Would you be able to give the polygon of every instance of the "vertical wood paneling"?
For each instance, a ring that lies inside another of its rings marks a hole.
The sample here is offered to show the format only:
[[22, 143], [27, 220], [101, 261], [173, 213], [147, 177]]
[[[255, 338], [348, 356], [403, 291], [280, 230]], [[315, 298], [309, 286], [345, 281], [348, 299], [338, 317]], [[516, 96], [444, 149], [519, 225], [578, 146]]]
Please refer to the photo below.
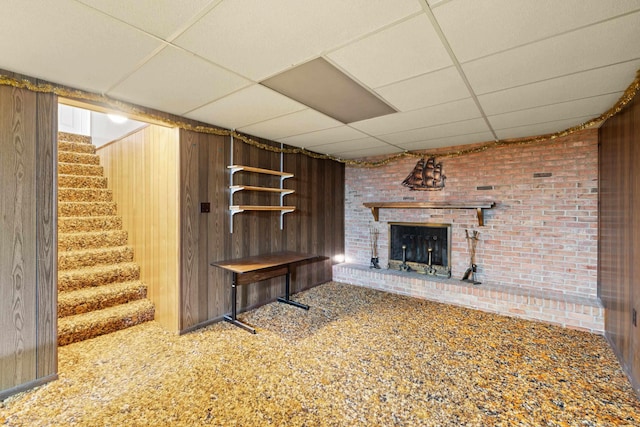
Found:
[[0, 87], [0, 115], [2, 135], [2, 148], [0, 159], [1, 188], [3, 192], [0, 211], [2, 238], [0, 252], [1, 293], [0, 297], [2, 324], [0, 331], [0, 340], [3, 344], [0, 356], [0, 389], [6, 389], [36, 378], [36, 254], [35, 193], [36, 97], [35, 93], [6, 87]]
[[[632, 238], [633, 246], [631, 263], [634, 269], [630, 292], [630, 299], [632, 307], [636, 309], [640, 317], [640, 279], [638, 278], [640, 274], [640, 266], [638, 266], [638, 259], [640, 256], [640, 216], [636, 213], [640, 211], [640, 172], [637, 165], [640, 163], [640, 101], [637, 95], [631, 107], [632, 118], [631, 133], [630, 137], [634, 148], [634, 154], [633, 159], [634, 163], [631, 167], [632, 173], [632, 197], [633, 201], [631, 214], [633, 231]], [[632, 379], [636, 391], [640, 396], [640, 326], [629, 326], [631, 338], [630, 339], [631, 350], [630, 367]]]
[[[183, 297], [181, 330], [187, 330], [201, 324], [218, 319], [231, 310], [229, 298], [231, 275], [209, 265], [213, 261], [287, 250], [316, 253], [326, 257], [326, 261], [316, 261], [296, 266], [292, 279], [292, 290], [300, 290], [331, 280], [331, 257], [343, 252], [344, 208], [344, 166], [338, 163], [313, 159], [299, 155], [284, 155], [284, 171], [295, 173], [295, 177], [284, 181], [284, 186], [297, 192], [285, 197], [285, 203], [295, 205], [298, 211], [284, 216], [284, 231], [280, 229], [279, 213], [259, 212], [244, 212], [234, 216], [233, 234], [229, 232], [229, 173], [226, 167], [230, 161], [231, 139], [214, 136], [181, 131], [181, 158], [181, 174], [183, 181], [181, 188], [183, 200], [198, 187], [200, 194], [190, 208], [183, 202], [181, 209], [183, 233], [187, 224], [198, 222], [198, 240], [182, 238], [182, 244], [192, 248], [182, 247], [182, 274], [194, 267], [185, 265], [188, 252], [197, 251], [198, 279], [182, 284]], [[273, 301], [284, 292], [284, 277], [277, 277], [258, 283], [239, 287], [238, 306], [240, 310]], [[280, 154], [264, 151], [235, 140], [233, 147], [233, 163], [278, 170], [280, 166]], [[250, 192], [239, 192], [234, 195], [234, 204], [279, 204], [279, 195]], [[279, 186], [279, 178], [266, 175], [239, 172], [234, 175], [234, 183], [261, 186]], [[211, 214], [199, 214], [200, 202], [211, 202]], [[198, 162], [187, 159], [195, 154], [186, 145], [197, 143]], [[194, 305], [195, 298], [199, 298], [201, 305]], [[203, 300], [207, 305], [206, 311], [202, 305]]]
[[[187, 143], [195, 141], [196, 146], [192, 147], [197, 156], [198, 163], [194, 169], [191, 164], [187, 165], [181, 164], [181, 170], [185, 170], [193, 178], [197, 179], [198, 186], [193, 193], [195, 208], [192, 220], [198, 223], [198, 228], [197, 263], [193, 267], [193, 274], [197, 275], [197, 282], [192, 283], [192, 289], [191, 296], [198, 294], [197, 303], [197, 307], [194, 311], [184, 306], [184, 315], [182, 319], [181, 329], [186, 325], [191, 326], [197, 323], [192, 313], [208, 313], [210, 301], [209, 288], [204, 286], [198, 286], [202, 283], [207, 283], [208, 266], [206, 253], [208, 253], [208, 239], [199, 237], [203, 234], [206, 234], [209, 229], [210, 225], [211, 214], [201, 213], [198, 209], [199, 203], [205, 202], [210, 203], [212, 202], [202, 195], [209, 195], [210, 179], [200, 179], [198, 171], [205, 170], [210, 167], [210, 163], [213, 149], [215, 150], [214, 144], [208, 144], [207, 141], [200, 141], [200, 135], [192, 134], [187, 135]], [[184, 261], [186, 264], [188, 254], [185, 252], [183, 256]], [[183, 191], [188, 190], [183, 187]]]
[[196, 134], [180, 131], [180, 173], [181, 181], [180, 190], [181, 210], [180, 221], [181, 239], [180, 246], [181, 284], [180, 282], [181, 308], [180, 330], [186, 325], [190, 326], [196, 323], [193, 317], [197, 316], [201, 291], [199, 270], [200, 240], [199, 236], [204, 230], [200, 230], [199, 196], [200, 186], [198, 171], [199, 142]]
[[57, 369], [56, 356], [55, 305], [56, 301], [55, 260], [56, 253], [55, 214], [55, 112], [57, 108], [54, 94], [40, 94], [1, 85], [0, 90], [0, 187], [2, 191], [0, 204], [0, 397], [54, 377]]
[[640, 391], [640, 334], [637, 327], [632, 326], [632, 309], [640, 310], [639, 300], [640, 288], [638, 258], [640, 254], [640, 219], [637, 213], [640, 208], [640, 171], [637, 167], [640, 161], [640, 101], [636, 97], [621, 113], [608, 120], [600, 129], [600, 152], [599, 249], [598, 284], [599, 294], [605, 307], [605, 333], [624, 369], [630, 376], [635, 389]]
[[37, 376], [44, 377], [57, 371], [57, 211], [57, 199], [56, 195], [57, 177], [57, 97], [49, 94], [37, 94], [36, 198], [37, 272]]
[[232, 242], [230, 236], [230, 215], [228, 210], [229, 202], [229, 173], [226, 167], [230, 157], [230, 138], [209, 137], [209, 157], [207, 165], [208, 170], [208, 182], [207, 193], [201, 195], [201, 197], [211, 202], [212, 212], [208, 217], [208, 229], [205, 238], [208, 244], [208, 251], [203, 261], [208, 281], [202, 284], [209, 289], [209, 303], [206, 317], [202, 316], [199, 321], [218, 318], [222, 312], [226, 312], [230, 307], [230, 299], [228, 288], [231, 278], [231, 273], [210, 266], [210, 262], [232, 256]]
[[179, 288], [180, 284], [179, 251], [179, 163], [179, 130], [152, 125], [98, 149], [108, 182], [108, 187], [113, 191], [114, 199], [118, 207], [118, 213], [123, 219], [123, 228], [129, 233], [129, 244], [134, 247], [135, 261], [141, 266], [141, 279], [148, 285], [148, 296], [155, 306], [155, 319], [170, 331], [179, 331]]
[[[625, 126], [629, 133], [625, 135], [633, 147], [633, 153], [630, 166], [631, 174], [631, 211], [630, 216], [632, 233], [628, 233], [632, 248], [629, 255], [632, 271], [631, 280], [628, 292], [630, 308], [640, 313], [640, 271], [637, 261], [640, 256], [640, 215], [637, 214], [640, 210], [640, 172], [638, 168], [640, 161], [640, 100], [637, 95], [629, 111], [629, 120], [632, 124]], [[636, 391], [640, 396], [640, 326], [633, 326], [627, 317], [626, 322], [629, 338], [629, 360], [628, 364]]]
[[[226, 138], [218, 136], [181, 131], [180, 141], [181, 209], [181, 268], [182, 272], [181, 295], [181, 316], [180, 331], [188, 330], [210, 319], [217, 319], [228, 303], [223, 285], [229, 282], [230, 276], [208, 265], [211, 261], [230, 252], [228, 209], [228, 194], [226, 190], [229, 184], [226, 166], [228, 155]], [[211, 213], [201, 213], [200, 203], [210, 203]]]

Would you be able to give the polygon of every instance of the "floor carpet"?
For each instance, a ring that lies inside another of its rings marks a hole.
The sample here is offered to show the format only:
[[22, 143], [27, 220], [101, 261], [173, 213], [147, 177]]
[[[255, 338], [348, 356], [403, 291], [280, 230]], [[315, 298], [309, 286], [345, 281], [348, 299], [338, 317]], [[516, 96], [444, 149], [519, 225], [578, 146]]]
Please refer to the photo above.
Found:
[[640, 426], [640, 404], [603, 336], [421, 300], [330, 282], [292, 297], [311, 306], [308, 312], [286, 304], [272, 303], [238, 317], [258, 328], [256, 336], [227, 323], [218, 323], [180, 337], [165, 331], [154, 321], [59, 349], [59, 380], [0, 402], [0, 425], [17, 426], [270, 426]]

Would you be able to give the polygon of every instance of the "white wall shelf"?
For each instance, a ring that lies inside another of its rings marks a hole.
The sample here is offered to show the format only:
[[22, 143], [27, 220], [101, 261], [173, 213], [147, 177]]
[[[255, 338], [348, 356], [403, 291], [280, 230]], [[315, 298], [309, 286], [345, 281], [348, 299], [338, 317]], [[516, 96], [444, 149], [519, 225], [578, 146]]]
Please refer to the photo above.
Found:
[[[280, 212], [280, 229], [283, 229], [283, 218], [286, 213], [295, 212], [296, 206], [284, 206], [284, 196], [294, 193], [295, 190], [283, 188], [283, 183], [285, 179], [291, 178], [295, 175], [286, 172], [241, 165], [231, 165], [226, 167], [230, 170], [230, 204], [229, 209], [231, 214], [230, 219], [230, 230], [233, 234], [233, 221], [234, 215], [246, 211], [273, 211]], [[250, 191], [276, 193], [280, 195], [280, 204], [271, 206], [265, 205], [235, 205], [233, 202], [233, 195], [240, 191]], [[280, 183], [279, 187], [269, 187], [246, 185], [234, 185], [233, 180], [234, 174], [241, 171], [260, 174], [278, 176]], [[281, 160], [281, 170], [282, 168], [282, 158]]]

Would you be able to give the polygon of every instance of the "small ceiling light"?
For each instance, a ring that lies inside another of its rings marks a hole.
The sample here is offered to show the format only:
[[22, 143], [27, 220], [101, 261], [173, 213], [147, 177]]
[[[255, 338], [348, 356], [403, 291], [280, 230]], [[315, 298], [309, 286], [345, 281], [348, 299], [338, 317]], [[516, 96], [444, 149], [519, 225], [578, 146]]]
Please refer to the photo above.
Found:
[[113, 122], [117, 124], [122, 124], [128, 121], [127, 117], [121, 115], [115, 114], [107, 114], [108, 118]]

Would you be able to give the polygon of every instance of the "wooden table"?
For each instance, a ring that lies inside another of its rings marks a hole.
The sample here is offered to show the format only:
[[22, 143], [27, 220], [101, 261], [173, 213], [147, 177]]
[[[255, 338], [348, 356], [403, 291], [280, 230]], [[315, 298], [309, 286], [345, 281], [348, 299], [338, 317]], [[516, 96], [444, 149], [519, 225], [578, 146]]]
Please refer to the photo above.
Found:
[[280, 297], [276, 300], [307, 310], [309, 306], [290, 299], [290, 268], [292, 264], [316, 258], [316, 255], [292, 252], [281, 252], [278, 253], [226, 260], [211, 263], [212, 266], [218, 267], [233, 273], [231, 289], [231, 302], [232, 306], [230, 315], [223, 315], [225, 320], [254, 334], [256, 333], [254, 328], [242, 322], [237, 319], [237, 286], [256, 282], [283, 275], [286, 275], [285, 284], [285, 297]]

